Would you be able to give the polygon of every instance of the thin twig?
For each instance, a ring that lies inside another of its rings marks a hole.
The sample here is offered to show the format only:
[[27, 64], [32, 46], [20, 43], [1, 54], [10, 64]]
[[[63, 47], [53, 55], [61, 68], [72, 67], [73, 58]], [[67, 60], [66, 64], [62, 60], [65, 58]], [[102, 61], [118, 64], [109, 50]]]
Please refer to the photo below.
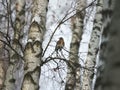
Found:
[[3, 40], [0, 39], [1, 43], [2, 42], [6, 45], [19, 56], [21, 56], [19, 57], [23, 60], [25, 59], [14, 49], [13, 48], [13, 47]]
[[[68, 59], [57, 57], [48, 57], [48, 59], [47, 57], [45, 61], [43, 61], [42, 65], [44, 65], [50, 61], [55, 60], [62, 60], [66, 62], [66, 64], [67, 64], [71, 67], [73, 67], [72, 64], [76, 64], [74, 62], [70, 61], [66, 60]], [[78, 67], [79, 65], [79, 67], [87, 70], [93, 72], [94, 67], [93, 69], [93, 67], [88, 67], [90, 68], [80, 65], [82, 64], [77, 64]], [[96, 66], [95, 68], [97, 68]]]
[[[42, 58], [44, 55], [51, 41], [51, 42], [54, 35], [58, 28], [59, 28], [60, 25], [66, 22], [66, 21], [68, 21], [70, 18], [74, 17], [77, 14], [80, 13], [92, 5], [93, 5], [96, 0], [95, 0], [89, 4], [88, 6], [82, 9], [83, 9], [75, 13], [75, 14], [72, 15], [73, 15], [67, 18], [67, 19], [65, 19], [69, 14], [71, 14], [71, 12], [70, 13], [66, 13], [66, 14], [57, 26], [51, 36], [50, 39], [44, 51], [43, 51]], [[65, 20], [64, 19], [65, 19]]]

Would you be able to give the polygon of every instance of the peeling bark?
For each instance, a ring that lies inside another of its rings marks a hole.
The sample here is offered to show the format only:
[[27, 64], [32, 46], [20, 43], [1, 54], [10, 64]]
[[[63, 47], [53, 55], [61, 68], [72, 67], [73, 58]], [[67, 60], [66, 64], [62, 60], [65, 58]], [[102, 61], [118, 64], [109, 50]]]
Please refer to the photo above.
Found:
[[[80, 90], [80, 66], [79, 62], [78, 51], [80, 46], [80, 42], [82, 38], [83, 30], [83, 22], [85, 14], [85, 11], [79, 13], [74, 17], [73, 17], [71, 21], [72, 21], [72, 40], [70, 46], [70, 52], [69, 59], [68, 68], [67, 75], [66, 80], [67, 78], [66, 83], [65, 90]], [[78, 12], [86, 6], [86, 1], [84, 0], [77, 0], [77, 9], [76, 7], [77, 12]]]

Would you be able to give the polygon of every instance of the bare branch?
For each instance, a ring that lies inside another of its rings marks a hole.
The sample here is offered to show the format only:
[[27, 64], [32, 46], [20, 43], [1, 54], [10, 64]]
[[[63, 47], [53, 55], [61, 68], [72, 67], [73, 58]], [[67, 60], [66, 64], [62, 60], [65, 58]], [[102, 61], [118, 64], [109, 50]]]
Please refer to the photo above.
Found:
[[4, 43], [6, 45], [19, 56], [20, 56], [20, 57], [23, 61], [24, 59], [15, 49], [14, 50], [12, 46], [5, 41], [0, 39], [0, 41]]
[[66, 19], [67, 16], [73, 12], [67, 13], [66, 14], [60, 22], [56, 27], [50, 38], [50, 39], [44, 51], [43, 52], [42, 57], [43, 57], [47, 49], [50, 44], [50, 42], [51, 42], [54, 35], [57, 30], [60, 26], [60, 25], [64, 23], [79, 13], [80, 13], [86, 9], [94, 4], [96, 0], [95, 0], [88, 5], [88, 6], [77, 12], [71, 16]]

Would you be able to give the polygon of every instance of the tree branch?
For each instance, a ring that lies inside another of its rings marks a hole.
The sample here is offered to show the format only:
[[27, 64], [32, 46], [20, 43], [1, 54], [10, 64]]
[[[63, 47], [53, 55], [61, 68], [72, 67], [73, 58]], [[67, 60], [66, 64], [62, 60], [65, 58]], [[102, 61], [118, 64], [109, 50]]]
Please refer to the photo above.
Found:
[[94, 4], [96, 0], [94, 0], [94, 1], [89, 4], [89, 5], [78, 12], [77, 12], [71, 16], [66, 19], [65, 19], [68, 15], [72, 13], [73, 12], [67, 13], [66, 14], [60, 22], [56, 27], [54, 31], [50, 37], [50, 39], [44, 51], [43, 52], [42, 57], [43, 57], [47, 49], [50, 44], [50, 42], [51, 42], [54, 35], [57, 30], [60, 26], [62, 24], [69, 20], [69, 19], [73, 17], [79, 13], [80, 13], [86, 9]]

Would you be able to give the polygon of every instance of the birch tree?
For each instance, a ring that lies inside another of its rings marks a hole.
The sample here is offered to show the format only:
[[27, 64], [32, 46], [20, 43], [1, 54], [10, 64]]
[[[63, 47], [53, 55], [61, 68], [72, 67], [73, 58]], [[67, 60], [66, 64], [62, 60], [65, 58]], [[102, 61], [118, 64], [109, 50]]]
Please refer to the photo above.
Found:
[[118, 0], [104, 0], [104, 4], [103, 15], [104, 19], [103, 19], [104, 21], [103, 26], [104, 24], [103, 29], [102, 40], [100, 48], [101, 49], [100, 51], [100, 55], [99, 59], [101, 63], [100, 64], [98, 69], [97, 78], [95, 86], [95, 90], [119, 90], [120, 88], [120, 77], [119, 79], [120, 73], [120, 64], [119, 66], [120, 60], [120, 54], [119, 56], [120, 50], [120, 29], [119, 31], [120, 26], [119, 24], [120, 20], [119, 15], [120, 17], [120, 7], [119, 9], [120, 1]]
[[89, 46], [88, 50], [88, 54], [85, 62], [85, 68], [89, 68], [88, 69], [84, 69], [83, 76], [82, 90], [91, 90], [92, 88], [92, 82], [94, 74], [94, 70], [96, 63], [96, 59], [98, 51], [100, 41], [100, 37], [102, 32], [102, 14], [103, 0], [97, 0], [96, 11], [96, 13], [93, 25], [93, 29], [91, 35]]
[[[20, 36], [22, 31], [22, 29], [24, 25], [25, 21], [24, 22], [25, 18], [24, 20], [25, 14], [24, 8], [25, 4], [25, 1], [24, 0], [20, 1], [22, 0], [17, 0], [16, 3], [16, 17], [15, 22], [13, 28], [14, 26], [14, 32], [13, 41], [11, 43], [12, 50], [10, 50], [10, 63], [8, 69], [6, 73], [6, 76], [4, 85], [3, 90], [19, 90], [21, 86], [22, 78], [23, 77], [18, 74], [23, 72], [20, 71], [20, 68], [22, 68], [21, 63], [22, 65], [22, 60], [23, 58], [18, 54], [21, 53], [21, 48], [19, 40], [20, 40]], [[8, 1], [9, 4], [11, 1]]]
[[[0, 90], [2, 90], [2, 89], [4, 85], [5, 76], [8, 64], [9, 60], [8, 62], [8, 56], [10, 55], [6, 55], [5, 50], [5, 46], [3, 42], [2, 41], [4, 37], [3, 38], [4, 35], [2, 31], [3, 30], [4, 31], [3, 27], [1, 26], [5, 25], [1, 22], [4, 20], [2, 20], [4, 17], [4, 12], [1, 10], [3, 10], [2, 6], [3, 2], [0, 2], [0, 7], [1, 5], [0, 10], [2, 14], [0, 14]], [[8, 5], [7, 4], [7, 6], [8, 6]], [[7, 7], [7, 9], [8, 9], [8, 8]]]
[[[3, 68], [3, 64], [4, 66], [3, 61], [4, 57], [3, 59], [1, 58], [0, 59], [0, 89], [2, 89], [4, 80], [5, 72]], [[0, 43], [0, 56], [1, 54], [0, 58], [1, 56], [2, 57], [2, 53], [3, 47], [1, 46], [3, 46], [1, 42]]]
[[28, 41], [25, 48], [24, 55], [25, 64], [24, 67], [24, 77], [22, 87], [21, 89], [24, 90], [38, 90], [39, 88], [39, 81], [41, 69], [42, 61], [42, 48], [43, 36], [46, 30], [45, 26], [46, 20], [46, 16], [47, 8], [48, 0], [33, 0], [32, 15], [32, 19], [28, 34]]
[[[67, 78], [66, 83], [65, 90], [80, 90], [80, 67], [78, 53], [80, 52], [78, 51], [80, 46], [80, 42], [82, 38], [83, 30], [83, 22], [85, 15], [85, 11], [83, 11], [77, 14], [71, 19], [72, 26], [71, 30], [72, 28], [72, 38], [70, 46], [69, 60], [68, 67], [67, 75], [66, 80]], [[76, 13], [83, 9], [86, 5], [86, 0], [77, 0]]]
[[[8, 65], [8, 55], [6, 55], [4, 47], [4, 45], [1, 41], [0, 43], [0, 90], [3, 88], [4, 80], [5, 80], [5, 76]], [[0, 33], [0, 39], [2, 39], [2, 35]]]

